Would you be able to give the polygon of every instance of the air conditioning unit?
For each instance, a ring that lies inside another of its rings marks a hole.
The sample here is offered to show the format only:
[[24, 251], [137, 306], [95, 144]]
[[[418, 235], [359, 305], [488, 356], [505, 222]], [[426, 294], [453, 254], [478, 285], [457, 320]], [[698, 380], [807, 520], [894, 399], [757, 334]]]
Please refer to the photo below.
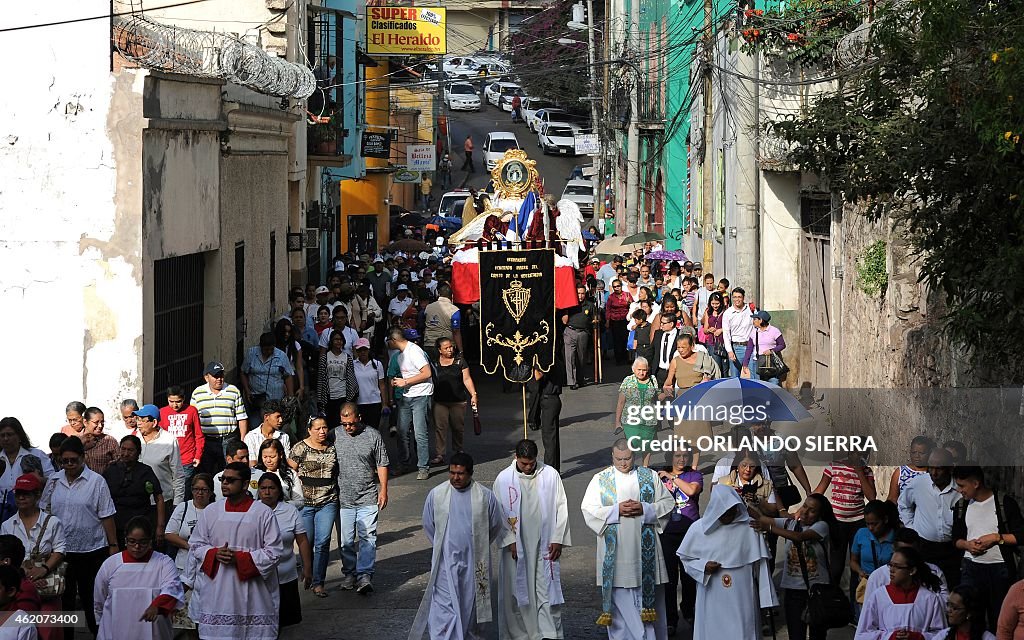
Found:
[[321, 231], [317, 228], [306, 228], [304, 231], [303, 245], [305, 249], [319, 249], [320, 237]]

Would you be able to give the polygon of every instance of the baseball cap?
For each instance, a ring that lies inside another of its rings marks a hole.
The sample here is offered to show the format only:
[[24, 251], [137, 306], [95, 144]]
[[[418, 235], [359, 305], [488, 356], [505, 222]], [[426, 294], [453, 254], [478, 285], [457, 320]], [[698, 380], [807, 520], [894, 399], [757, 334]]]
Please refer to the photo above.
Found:
[[326, 286], [320, 285], [315, 291], [315, 295], [328, 294], [330, 293], [330, 289]]
[[694, 262], [693, 264], [693, 268], [697, 269], [698, 268], [702, 269], [702, 263], [700, 262]]
[[758, 310], [758, 311], [752, 314], [752, 318], [757, 318], [764, 322], [770, 322], [771, 318], [770, 314], [766, 311], [762, 310]]
[[370, 341], [366, 338], [360, 338], [355, 341], [354, 345], [354, 349], [358, 350], [362, 348], [370, 349]]
[[223, 364], [215, 361], [210, 361], [206, 366], [203, 372], [203, 375], [212, 375], [215, 377], [219, 377], [223, 376], [225, 372], [225, 368]]
[[419, 332], [415, 329], [407, 329], [403, 331], [403, 335], [406, 340], [412, 341], [419, 340], [420, 336]]
[[14, 488], [15, 491], [38, 491], [42, 489], [42, 484], [36, 475], [32, 474], [25, 474], [18, 477], [15, 483]]
[[409, 291], [409, 290], [408, 286], [404, 284], [400, 284], [397, 288], [396, 291]]
[[590, 263], [600, 263], [600, 259], [596, 257], [594, 257], [590, 259]]
[[160, 415], [159, 410], [154, 404], [146, 404], [138, 410], [133, 412], [133, 415], [140, 417], [145, 417], [156, 420], [159, 420]]

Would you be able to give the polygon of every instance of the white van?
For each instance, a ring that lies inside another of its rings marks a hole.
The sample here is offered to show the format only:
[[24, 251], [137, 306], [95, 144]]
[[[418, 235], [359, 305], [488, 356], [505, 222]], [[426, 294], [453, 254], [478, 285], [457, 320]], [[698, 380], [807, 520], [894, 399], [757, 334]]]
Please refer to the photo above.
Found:
[[483, 154], [487, 171], [493, 170], [504, 155], [506, 151], [521, 148], [514, 133], [510, 132], [490, 132], [485, 139], [483, 149]]

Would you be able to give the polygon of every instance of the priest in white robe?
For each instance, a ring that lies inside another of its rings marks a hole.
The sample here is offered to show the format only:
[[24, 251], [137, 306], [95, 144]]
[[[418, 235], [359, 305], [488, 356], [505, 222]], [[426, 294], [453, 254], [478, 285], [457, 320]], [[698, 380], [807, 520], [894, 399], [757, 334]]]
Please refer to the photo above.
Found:
[[602, 612], [596, 623], [607, 627], [610, 640], [664, 640], [668, 637], [663, 585], [668, 579], [659, 536], [668, 521], [675, 504], [674, 499], [650, 468], [634, 466], [634, 454], [624, 438], [614, 444], [612, 451], [612, 466], [596, 474], [588, 487], [581, 506], [586, 524], [597, 536], [597, 584], [602, 590]]
[[171, 640], [173, 633], [171, 615], [184, 604], [184, 591], [175, 563], [167, 556], [153, 550], [155, 531], [149, 520], [143, 517], [135, 517], [128, 521], [125, 532], [128, 543], [125, 551], [105, 559], [98, 572], [94, 584], [94, 611], [98, 625], [97, 640]]
[[279, 633], [279, 613], [280, 603], [277, 565], [284, 552], [279, 526], [272, 510], [261, 502], [254, 500], [247, 490], [250, 477], [250, 469], [247, 463], [231, 462], [221, 474], [224, 500], [215, 501], [202, 510], [189, 541], [191, 557], [200, 567], [196, 574], [195, 593], [190, 601], [190, 615], [197, 624], [200, 637], [206, 640], [276, 640]]
[[499, 474], [493, 485], [493, 491], [515, 541], [502, 550], [500, 569], [500, 590], [498, 614], [500, 640], [539, 640], [564, 638], [561, 617], [561, 606], [564, 602], [560, 578], [560, 556], [564, 547], [571, 546], [568, 518], [568, 505], [560, 475], [554, 468], [537, 462], [538, 448], [534, 441], [525, 439], [517, 443], [514, 462]]
[[714, 485], [708, 505], [702, 518], [691, 526], [677, 552], [684, 569], [697, 583], [693, 640], [761, 640], [760, 609], [777, 606], [778, 602], [769, 569], [769, 551], [763, 535], [751, 529], [749, 515], [739, 494], [731, 487]]
[[453, 455], [449, 463], [449, 480], [430, 491], [425, 501], [423, 515], [424, 529], [433, 546], [430, 578], [409, 635], [409, 640], [421, 640], [425, 630], [431, 640], [482, 640], [485, 626], [492, 621], [490, 547], [493, 542], [505, 547], [513, 539], [493, 493], [472, 479], [473, 461], [468, 454], [460, 452]]

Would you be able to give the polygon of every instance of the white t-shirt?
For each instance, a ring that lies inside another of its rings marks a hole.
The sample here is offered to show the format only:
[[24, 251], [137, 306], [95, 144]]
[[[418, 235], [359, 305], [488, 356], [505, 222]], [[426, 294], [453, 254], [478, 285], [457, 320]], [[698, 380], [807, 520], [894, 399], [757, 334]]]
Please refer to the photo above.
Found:
[[[429, 365], [429, 361], [424, 351], [416, 343], [408, 342], [405, 348], [398, 356], [398, 365], [403, 379], [411, 378], [419, 374], [422, 367]], [[420, 397], [433, 395], [433, 384], [431, 379], [403, 389], [403, 397]]]
[[[196, 508], [193, 500], [177, 504], [166, 526], [167, 533], [173, 533], [188, 541], [202, 511]], [[175, 564], [179, 572], [179, 576], [185, 584], [190, 586], [194, 584], [196, 564], [193, 560], [190, 564], [191, 554], [186, 550], [181, 549], [175, 557]]]
[[[819, 536], [819, 540], [802, 543], [806, 563], [808, 571], [808, 580], [810, 584], [827, 584], [831, 581], [826, 565], [829, 545], [828, 541], [829, 529], [828, 524], [823, 521], [819, 521], [803, 529], [816, 532]], [[786, 541], [785, 554], [780, 586], [784, 589], [806, 590], [807, 586], [804, 581], [798, 553], [796, 547], [798, 543], [791, 541]], [[791, 531], [796, 530], [797, 521], [780, 518], [775, 518], [775, 525]]]
[[[345, 338], [345, 344], [343, 349], [349, 356], [353, 356], [353, 346], [355, 342], [359, 337], [358, 333], [350, 326], [346, 326], [342, 331]], [[325, 349], [329, 349], [329, 341], [332, 334], [335, 330], [333, 327], [325, 330], [320, 334], [318, 347]]]
[[[967, 529], [967, 539], [972, 540], [988, 534], [998, 533], [998, 522], [995, 507], [995, 493], [986, 500], [982, 501], [971, 501], [968, 505], [965, 517], [965, 522]], [[1002, 553], [998, 545], [993, 545], [984, 553], [976, 556], [969, 553], [964, 553], [964, 558], [973, 562], [981, 564], [993, 564], [1005, 562]]]
[[358, 386], [359, 394], [357, 399], [359, 404], [367, 404], [380, 403], [382, 400], [379, 385], [379, 381], [385, 378], [385, 367], [377, 360], [370, 358], [364, 366], [357, 358], [354, 363], [355, 374]]
[[413, 301], [411, 296], [407, 296], [403, 301], [396, 297], [389, 303], [388, 310], [389, 314], [395, 316], [402, 316], [411, 304]]
[[298, 576], [297, 569], [297, 562], [294, 550], [294, 542], [297, 534], [305, 534], [306, 532], [302, 519], [295, 507], [286, 502], [280, 501], [273, 511], [279, 525], [284, 551], [277, 566], [279, 583], [285, 583], [297, 580]]
[[326, 354], [326, 361], [328, 388], [328, 397], [334, 399], [345, 397], [347, 396], [346, 381], [346, 371], [348, 361], [353, 357], [344, 351], [340, 354], [336, 355], [329, 350]]

